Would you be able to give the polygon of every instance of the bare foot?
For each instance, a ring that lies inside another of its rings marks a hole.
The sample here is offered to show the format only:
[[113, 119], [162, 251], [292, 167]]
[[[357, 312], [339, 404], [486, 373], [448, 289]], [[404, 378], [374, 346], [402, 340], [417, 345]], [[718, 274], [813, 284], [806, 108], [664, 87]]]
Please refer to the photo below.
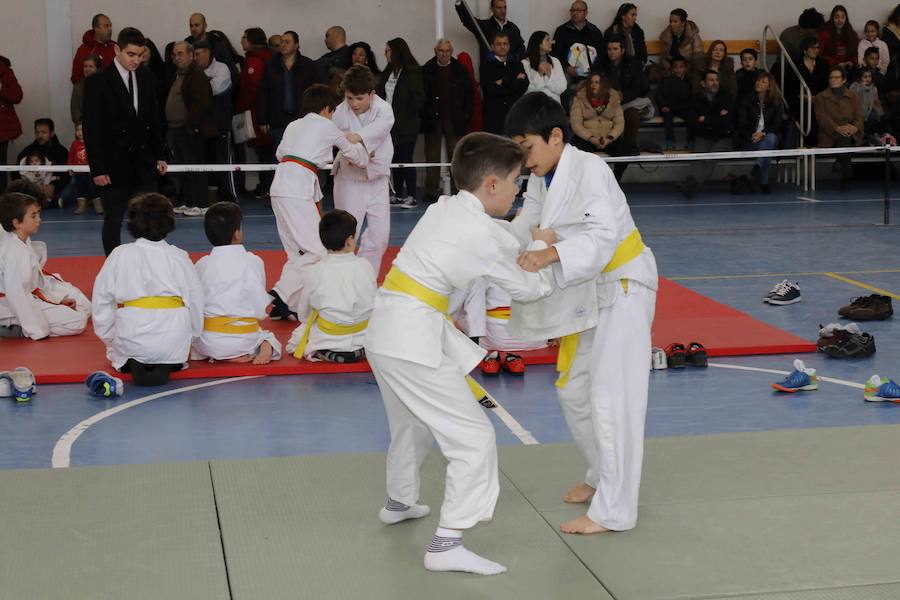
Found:
[[562, 523], [560, 526], [561, 531], [572, 534], [593, 534], [609, 532], [610, 530], [592, 521], [586, 514], [573, 520]]
[[595, 492], [595, 488], [585, 483], [579, 483], [568, 490], [567, 494], [564, 497], [564, 502], [569, 503], [584, 503], [589, 501], [593, 496]]
[[253, 356], [248, 354], [240, 356], [234, 358], [221, 361], [219, 362], [238, 363], [247, 363], [253, 361]]
[[260, 346], [258, 354], [252, 361], [254, 365], [261, 365], [268, 364], [272, 359], [274, 350], [272, 346], [268, 341], [264, 341]]

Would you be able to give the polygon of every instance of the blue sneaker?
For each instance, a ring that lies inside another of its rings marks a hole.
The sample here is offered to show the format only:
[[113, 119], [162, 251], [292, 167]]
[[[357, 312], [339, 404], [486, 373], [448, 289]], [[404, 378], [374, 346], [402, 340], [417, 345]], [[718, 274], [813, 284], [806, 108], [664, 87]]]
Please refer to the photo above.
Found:
[[36, 391], [35, 379], [33, 373], [28, 369], [24, 367], [18, 367], [13, 371], [7, 371], [0, 373], [0, 396], [10, 397], [14, 398], [17, 402], [29, 402]]
[[85, 382], [92, 395], [100, 397], [110, 397], [123, 395], [124, 391], [124, 386], [123, 381], [119, 378], [114, 377], [102, 371], [97, 371], [90, 374], [87, 378]]
[[787, 376], [784, 380], [772, 384], [773, 388], [781, 392], [794, 393], [800, 391], [810, 391], [818, 389], [818, 380], [816, 370], [812, 368], [806, 368], [804, 362], [796, 358], [793, 363], [795, 370]]
[[900, 403], [900, 386], [892, 380], [885, 378], [881, 378], [877, 375], [873, 375], [865, 384], [864, 393], [864, 400], [868, 402], [889, 402]]

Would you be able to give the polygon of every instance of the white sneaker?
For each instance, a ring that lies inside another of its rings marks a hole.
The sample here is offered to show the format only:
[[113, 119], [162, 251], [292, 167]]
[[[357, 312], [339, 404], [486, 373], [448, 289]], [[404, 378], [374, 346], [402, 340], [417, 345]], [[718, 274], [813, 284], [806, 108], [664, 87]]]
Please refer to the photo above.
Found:
[[651, 351], [651, 370], [660, 370], [667, 369], [667, 361], [665, 352], [663, 349], [654, 347]]
[[178, 205], [173, 207], [173, 212], [176, 214], [184, 214], [185, 210], [189, 208], [184, 205]]
[[182, 212], [183, 215], [189, 217], [196, 217], [204, 215], [203, 209], [199, 207], [185, 207]]
[[390, 205], [398, 205], [402, 203], [403, 199], [403, 198], [397, 196], [392, 194], [390, 197], [389, 202]]
[[416, 207], [417, 203], [416, 199], [412, 196], [408, 196], [404, 198], [399, 204], [399, 208], [404, 209], [411, 209]]

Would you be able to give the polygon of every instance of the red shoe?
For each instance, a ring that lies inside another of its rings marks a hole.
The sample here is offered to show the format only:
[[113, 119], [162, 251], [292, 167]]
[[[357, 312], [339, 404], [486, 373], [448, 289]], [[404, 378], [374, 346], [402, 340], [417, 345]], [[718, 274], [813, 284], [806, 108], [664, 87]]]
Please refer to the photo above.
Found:
[[501, 363], [504, 370], [513, 375], [523, 375], [525, 371], [525, 363], [522, 357], [519, 355], [507, 352]]
[[501, 368], [499, 353], [495, 351], [491, 351], [480, 363], [480, 368], [483, 375], [488, 376], [498, 376]]

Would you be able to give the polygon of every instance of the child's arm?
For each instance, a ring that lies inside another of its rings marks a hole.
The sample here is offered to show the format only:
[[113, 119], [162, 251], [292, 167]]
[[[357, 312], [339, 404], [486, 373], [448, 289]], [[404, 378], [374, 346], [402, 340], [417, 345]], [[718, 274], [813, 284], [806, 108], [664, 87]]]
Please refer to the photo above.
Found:
[[184, 255], [184, 275], [187, 286], [186, 294], [183, 299], [190, 312], [190, 317], [193, 337], [198, 337], [203, 333], [204, 315], [204, 290], [198, 274], [196, 268], [185, 252]]
[[335, 124], [331, 133], [332, 141], [332, 145], [337, 147], [343, 157], [358, 167], [365, 168], [369, 162], [369, 152], [364, 144], [356, 143], [351, 143]]
[[92, 293], [92, 319], [94, 332], [101, 341], [108, 346], [115, 340], [115, 313], [117, 309], [117, 302], [115, 294], [115, 283], [116, 279], [115, 266], [118, 257], [114, 251], [105, 261], [95, 280]]
[[540, 220], [542, 211], [542, 205], [538, 199], [538, 194], [542, 184], [540, 180], [537, 176], [531, 175], [524, 196], [524, 202], [521, 210], [509, 225], [508, 229], [518, 241], [523, 249], [532, 242], [531, 230], [540, 224]]
[[554, 277], [551, 269], [543, 269], [537, 272], [528, 272], [520, 268], [516, 263], [514, 256], [504, 256], [495, 262], [485, 274], [486, 279], [494, 283], [508, 293], [513, 300], [520, 302], [531, 302], [550, 295], [554, 288]]
[[47, 337], [50, 333], [49, 323], [38, 305], [39, 300], [34, 298], [30, 289], [31, 271], [31, 259], [20, 252], [9, 252], [4, 256], [3, 273], [3, 286], [6, 296], [6, 300], [19, 323], [25, 336], [34, 340]]
[[358, 131], [354, 132], [362, 138], [362, 143], [370, 152], [374, 150], [388, 138], [395, 121], [394, 115], [390, 106], [385, 102], [379, 104], [379, 107], [372, 122], [364, 126]]

